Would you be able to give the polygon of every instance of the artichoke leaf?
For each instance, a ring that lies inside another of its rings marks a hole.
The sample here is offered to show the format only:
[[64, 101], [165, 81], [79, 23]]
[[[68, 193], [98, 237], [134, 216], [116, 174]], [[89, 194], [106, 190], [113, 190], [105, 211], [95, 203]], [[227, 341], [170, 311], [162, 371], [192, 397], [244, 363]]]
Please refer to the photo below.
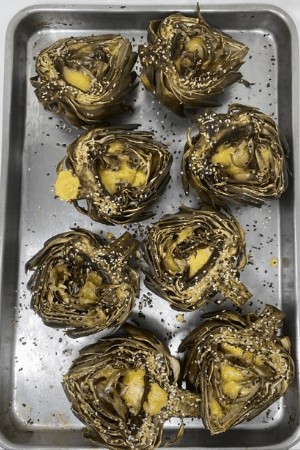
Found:
[[133, 309], [139, 290], [139, 274], [128, 262], [140, 244], [128, 231], [109, 244], [105, 244], [98, 235], [83, 229], [77, 229], [54, 236], [45, 242], [44, 247], [26, 263], [25, 270], [33, 272], [27, 286], [32, 295], [31, 300], [31, 307], [41, 318], [46, 325], [65, 329], [68, 335], [73, 338], [92, 334], [107, 329], [116, 329], [125, 321]]
[[142, 269], [145, 274], [145, 283], [147, 287], [160, 296], [170, 302], [173, 307], [179, 310], [191, 311], [200, 308], [208, 299], [212, 299], [218, 292], [238, 306], [242, 306], [252, 295], [239, 279], [239, 271], [246, 265], [245, 240], [245, 235], [241, 226], [228, 208], [221, 211], [203, 203], [198, 210], [185, 207], [181, 208], [177, 214], [166, 215], [152, 225], [142, 246], [145, 264]]
[[228, 201], [256, 206], [260, 206], [269, 200], [279, 198], [287, 188], [288, 180], [287, 158], [289, 153], [289, 147], [278, 126], [272, 118], [261, 112], [256, 108], [239, 104], [231, 104], [227, 113], [217, 114], [213, 111], [209, 110], [195, 117], [196, 123], [188, 130], [182, 163], [182, 183], [187, 196], [192, 187], [203, 200], [209, 198], [213, 203], [218, 204]]
[[111, 34], [83, 37], [61, 38], [44, 49], [36, 57], [36, 76], [30, 79], [31, 83], [35, 88], [35, 93], [38, 100], [45, 108], [56, 114], [62, 114], [67, 121], [78, 128], [88, 128], [96, 123], [106, 122], [108, 118], [121, 114], [132, 109], [125, 101], [129, 94], [137, 87], [136, 74], [133, 67], [137, 59], [137, 53], [133, 52], [129, 39], [119, 35]]
[[177, 367], [179, 363], [169, 352], [165, 345], [154, 336], [129, 324], [125, 324], [121, 336], [116, 335], [101, 339], [96, 343], [82, 349], [79, 356], [73, 363], [63, 378], [63, 387], [74, 413], [86, 426], [82, 431], [84, 437], [96, 444], [100, 444], [112, 449], [120, 448], [129, 450], [133, 448], [153, 450], [162, 444], [164, 423], [171, 417], [180, 417], [181, 423], [174, 442], [181, 438], [184, 432], [183, 417], [199, 417], [199, 396], [177, 386]]
[[240, 80], [242, 76], [239, 70], [243, 63], [248, 50], [247, 46], [209, 25], [200, 13], [199, 7], [197, 5], [197, 18], [189, 17], [179, 13], [171, 15], [162, 20], [154, 20], [149, 22], [147, 42], [139, 46], [138, 53], [142, 67], [141, 80], [147, 90], [151, 92], [170, 110], [181, 116], [185, 116], [185, 108], [192, 108], [200, 106], [210, 106], [218, 104], [214, 97], [223, 92], [225, 88]]
[[294, 362], [290, 353], [290, 345], [285, 346], [282, 342], [283, 337], [278, 337], [277, 332], [282, 325], [283, 313], [272, 305], [266, 305], [260, 316], [250, 312], [244, 316], [228, 311], [216, 312], [204, 316], [204, 322], [183, 340], [179, 348], [179, 353], [188, 350], [186, 357], [183, 377], [187, 382], [187, 387], [198, 392], [202, 399], [201, 406], [201, 416], [204, 424], [211, 434], [221, 433], [242, 422], [251, 420], [284, 395], [293, 379], [294, 373]]
[[[106, 224], [122, 224], [145, 220], [154, 214], [148, 209], [160, 196], [164, 191], [170, 179], [170, 170], [173, 158], [165, 145], [153, 139], [152, 133], [139, 131], [135, 131], [136, 125], [120, 128], [116, 127], [108, 128], [96, 128], [82, 135], [69, 145], [67, 149], [67, 156], [61, 160], [57, 166], [57, 180], [55, 186], [56, 195], [61, 199], [73, 204], [78, 211], [88, 216], [93, 220]], [[86, 202], [86, 207], [83, 206], [82, 202]]]

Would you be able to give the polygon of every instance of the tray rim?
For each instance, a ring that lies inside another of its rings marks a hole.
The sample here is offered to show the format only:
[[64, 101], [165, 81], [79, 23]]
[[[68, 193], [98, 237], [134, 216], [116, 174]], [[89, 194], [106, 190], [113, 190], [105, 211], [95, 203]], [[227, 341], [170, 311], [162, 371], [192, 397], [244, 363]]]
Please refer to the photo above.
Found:
[[[14, 48], [14, 34], [19, 23], [30, 14], [38, 12], [57, 12], [77, 10], [87, 12], [105, 12], [114, 13], [122, 7], [122, 3], [110, 5], [106, 0], [101, 4], [66, 4], [62, 5], [57, 3], [41, 4], [35, 4], [24, 8], [14, 15], [7, 26], [5, 42], [5, 56], [4, 61], [5, 67], [3, 89], [3, 124], [2, 147], [0, 151], [0, 187], [2, 194], [0, 205], [0, 292], [2, 292], [3, 254], [3, 241], [5, 233], [6, 190], [8, 174], [9, 134], [10, 116], [4, 112], [11, 110], [12, 76], [12, 55]], [[299, 122], [299, 41], [297, 28], [293, 19], [283, 8], [268, 3], [258, 4], [249, 3], [245, 4], [239, 3], [235, 4], [225, 3], [223, 4], [206, 4], [201, 7], [201, 12], [205, 13], [212, 12], [261, 12], [268, 11], [280, 17], [288, 25], [291, 35], [292, 71], [292, 91], [294, 95], [291, 109], [292, 115], [294, 174], [294, 194], [300, 193], [300, 187]], [[126, 5], [126, 11], [140, 12], [152, 10], [156, 12], [167, 12], [176, 11], [191, 12], [195, 10], [194, 5], [184, 4], [176, 1], [172, 4], [160, 4]], [[294, 254], [295, 258], [295, 292], [300, 294], [300, 208], [296, 208], [300, 202], [295, 194], [295, 211], [293, 227], [294, 228], [295, 244]], [[15, 445], [5, 439], [0, 430], [0, 446], [6, 449], [20, 449], [19, 444]], [[295, 438], [285, 449], [292, 448], [300, 439], [300, 423]], [[284, 450], [283, 447], [266, 446], [257, 448], [261, 450]], [[295, 302], [295, 315], [300, 318], [300, 302]], [[296, 324], [296, 337], [299, 342], [300, 334], [300, 325], [298, 320]], [[300, 359], [300, 351], [295, 356], [296, 367], [299, 367]], [[33, 445], [29, 448], [38, 450], [40, 446]], [[47, 450], [55, 449], [58, 447], [46, 446]], [[179, 450], [187, 450], [187, 447], [175, 447]], [[199, 447], [200, 450], [208, 447]], [[2, 303], [0, 297], [0, 308]]]

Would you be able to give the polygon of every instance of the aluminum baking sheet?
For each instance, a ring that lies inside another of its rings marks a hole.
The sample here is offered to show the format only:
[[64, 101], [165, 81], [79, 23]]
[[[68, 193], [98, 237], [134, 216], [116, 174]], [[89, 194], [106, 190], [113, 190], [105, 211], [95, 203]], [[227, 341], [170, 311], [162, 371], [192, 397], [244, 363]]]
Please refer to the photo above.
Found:
[[[148, 22], [177, 11], [194, 15], [196, 8], [189, 6], [113, 6], [78, 6], [51, 5], [31, 7], [14, 16], [8, 28], [6, 46], [3, 138], [0, 224], [1, 242], [0, 410], [0, 445], [6, 449], [86, 449], [95, 447], [82, 439], [80, 432], [82, 425], [71, 412], [61, 386], [62, 374], [66, 372], [81, 348], [104, 334], [73, 340], [60, 331], [46, 327], [29, 307], [30, 296], [26, 288], [25, 262], [38, 251], [49, 237], [77, 226], [84, 227], [105, 237], [111, 232], [117, 237], [126, 229], [142, 240], [149, 225], [165, 213], [176, 212], [180, 204], [197, 207], [197, 197], [184, 195], [180, 177], [180, 163], [187, 130], [193, 120], [179, 118], [162, 106], [140, 85], [130, 98], [135, 112], [114, 120], [113, 124], [140, 123], [140, 129], [153, 131], [155, 138], [167, 144], [174, 157], [171, 181], [165, 193], [154, 206], [156, 217], [143, 223], [126, 226], [103, 226], [78, 213], [73, 206], [54, 198], [55, 166], [64, 155], [68, 144], [80, 134], [61, 119], [45, 111], [35, 97], [29, 78], [35, 74], [35, 57], [40, 50], [57, 39], [63, 37], [115, 32], [131, 38], [134, 49], [146, 40]], [[242, 274], [242, 280], [255, 295], [242, 311], [255, 310], [260, 312], [266, 302], [282, 308], [286, 315], [283, 333], [290, 335], [297, 370], [293, 383], [285, 396], [253, 421], [239, 425], [224, 434], [211, 437], [200, 421], [185, 420], [185, 433], [176, 448], [187, 449], [262, 449], [283, 450], [295, 445], [299, 437], [299, 253], [299, 158], [298, 41], [295, 27], [290, 17], [275, 7], [252, 4], [245, 6], [232, 5], [206, 6], [200, 10], [207, 21], [248, 45], [250, 50], [242, 67], [244, 78], [254, 84], [249, 88], [242, 84], [231, 86], [219, 98], [222, 105], [216, 111], [225, 112], [229, 103], [238, 102], [252, 105], [273, 116], [280, 126], [291, 148], [289, 163], [291, 173], [289, 187], [280, 200], [273, 201], [260, 208], [231, 206], [233, 211], [241, 222], [246, 232], [249, 262]], [[201, 314], [219, 308], [211, 303], [198, 311], [184, 314], [185, 322], [180, 324], [169, 304], [148, 291], [144, 286], [142, 277], [140, 297], [129, 321], [153, 332], [167, 343], [173, 355], [178, 357], [177, 348], [182, 338], [199, 323]], [[174, 433], [178, 420], [171, 420], [165, 426], [167, 441]], [[272, 257], [278, 262], [277, 267], [271, 264]], [[223, 307], [232, 308], [227, 302]]]

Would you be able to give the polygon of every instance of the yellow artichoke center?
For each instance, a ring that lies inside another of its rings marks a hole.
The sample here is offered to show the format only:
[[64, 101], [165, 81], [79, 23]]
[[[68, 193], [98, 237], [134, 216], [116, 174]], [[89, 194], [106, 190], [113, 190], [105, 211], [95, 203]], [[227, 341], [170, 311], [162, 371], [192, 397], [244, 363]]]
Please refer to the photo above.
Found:
[[87, 74], [79, 70], [65, 66], [64, 65], [63, 72], [63, 77], [67, 83], [79, 89], [84, 92], [88, 92], [90, 88], [92, 80], [92, 78]]
[[147, 401], [143, 403], [143, 408], [145, 412], [153, 416], [158, 414], [166, 404], [168, 399], [168, 395], [167, 392], [156, 383], [152, 383], [150, 391], [147, 397]]
[[143, 165], [135, 165], [129, 155], [122, 153], [124, 149], [122, 143], [118, 142], [110, 145], [107, 155], [115, 155], [118, 161], [115, 167], [113, 168], [108, 167], [99, 169], [99, 176], [104, 187], [110, 195], [115, 195], [122, 185], [123, 186], [128, 188], [132, 187], [134, 188], [146, 186], [149, 177], [148, 168]]
[[73, 176], [71, 172], [67, 170], [59, 172], [55, 186], [55, 192], [57, 196], [66, 201], [70, 201], [77, 198], [79, 189], [80, 181], [76, 176]]
[[144, 394], [145, 384], [145, 376], [146, 372], [144, 368], [140, 368], [140, 369], [128, 371], [123, 378], [123, 384], [127, 387], [122, 397], [127, 406], [128, 406], [132, 409], [134, 413], [138, 413], [141, 408], [142, 402], [142, 398]]
[[168, 271], [172, 274], [181, 273], [188, 268], [189, 278], [192, 278], [209, 260], [212, 254], [213, 249], [209, 246], [204, 247], [196, 249], [191, 249], [190, 253], [187, 258], [180, 259], [174, 255], [174, 251], [179, 244], [193, 235], [193, 231], [191, 227], [189, 227], [179, 233], [176, 239], [169, 237], [166, 241], [164, 245], [162, 258], [165, 266]]
[[168, 393], [155, 382], [151, 384], [150, 390], [147, 396], [147, 400], [142, 403], [142, 400], [144, 396], [146, 385], [145, 379], [146, 375], [146, 371], [144, 367], [134, 370], [129, 370], [123, 378], [122, 382], [125, 386], [125, 390], [122, 395], [121, 395], [126, 405], [136, 414], [143, 408], [144, 411], [152, 416], [157, 415], [166, 404], [168, 400]]

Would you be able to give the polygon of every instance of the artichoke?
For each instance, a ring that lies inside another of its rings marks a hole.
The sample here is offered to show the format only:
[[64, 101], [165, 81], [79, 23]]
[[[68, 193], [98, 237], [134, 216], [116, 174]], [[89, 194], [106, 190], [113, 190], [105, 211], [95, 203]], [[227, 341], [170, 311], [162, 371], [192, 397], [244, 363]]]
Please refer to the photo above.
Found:
[[[184, 155], [182, 161], [182, 178], [185, 191], [188, 195], [190, 187], [194, 188], [200, 196], [204, 198], [208, 196], [215, 202], [225, 200], [256, 206], [260, 206], [269, 200], [279, 198], [287, 187], [288, 173], [286, 159], [289, 152], [288, 144], [279, 128], [273, 119], [255, 108], [238, 104], [230, 105], [226, 114], [220, 114], [210, 111], [196, 117], [196, 123], [188, 131]], [[193, 133], [197, 128], [197, 134]]]
[[209, 98], [223, 92], [226, 87], [240, 80], [242, 76], [238, 71], [248, 50], [247, 46], [207, 24], [197, 6], [197, 18], [188, 17], [179, 13], [171, 15], [162, 20], [154, 20], [149, 23], [147, 43], [139, 46], [138, 52], [142, 68], [140, 78], [145, 87], [157, 97], [159, 101], [172, 111], [181, 116], [185, 116], [184, 107], [194, 107], [212, 105], [217, 104]]
[[294, 363], [290, 353], [291, 345], [288, 337], [277, 337], [277, 330], [281, 327], [284, 314], [274, 306], [267, 305], [259, 316], [253, 313], [249, 313], [243, 316], [227, 311], [204, 315], [206, 319], [198, 328], [194, 330], [185, 338], [180, 346], [179, 352], [189, 348], [187, 355], [183, 377], [187, 379], [187, 385], [201, 395], [201, 417], [204, 424], [211, 434], [221, 433], [242, 422], [251, 420], [284, 395], [293, 379], [294, 371]]
[[180, 389], [177, 385], [180, 369], [179, 361], [170, 355], [169, 351], [156, 337], [129, 324], [125, 324], [124, 329], [130, 336], [111, 337], [100, 339], [97, 343], [83, 349], [63, 378], [63, 387], [68, 399], [71, 403], [73, 412], [86, 426], [83, 430], [83, 436], [94, 443], [111, 449], [134, 450], [138, 449], [153, 450], [161, 444], [163, 436], [163, 429], [165, 421], [174, 416], [181, 418], [181, 424], [174, 441], [175, 442], [183, 435], [183, 428], [182, 417], [199, 417], [199, 395]]
[[92, 124], [101, 122], [113, 116], [119, 115], [126, 111], [131, 111], [130, 106], [125, 103], [126, 96], [138, 86], [135, 81], [137, 74], [132, 69], [137, 59], [137, 53], [132, 51], [131, 45], [128, 39], [122, 36], [113, 34], [106, 35], [70, 38], [62, 38], [41, 51], [36, 58], [36, 68], [37, 76], [31, 78], [31, 83], [35, 88], [35, 93], [39, 102], [48, 110], [56, 114], [62, 114], [68, 122], [77, 127], [85, 127]]
[[[144, 220], [152, 216], [152, 212], [145, 210], [161, 195], [170, 179], [170, 169], [172, 162], [172, 156], [165, 145], [154, 140], [151, 133], [114, 128], [109, 130], [102, 128], [96, 128], [82, 135], [69, 145], [66, 157], [57, 166], [57, 180], [55, 188], [57, 196], [72, 203], [81, 213], [89, 215], [91, 219], [106, 224], [122, 224]], [[86, 208], [79, 204], [78, 200], [85, 200], [87, 204]], [[67, 170], [63, 170], [65, 162]]]
[[108, 244], [104, 243], [98, 235], [83, 229], [77, 229], [68, 232], [59, 234], [46, 241], [43, 248], [26, 263], [25, 269], [33, 271], [27, 286], [32, 294], [31, 307], [42, 319], [45, 325], [53, 327], [66, 329], [68, 336], [75, 338], [91, 334], [111, 328], [115, 329], [125, 322], [135, 305], [135, 299], [139, 292], [139, 276], [137, 271], [128, 265], [128, 260], [140, 244], [129, 232], [125, 232], [122, 236]]
[[146, 265], [143, 269], [145, 276], [145, 283], [148, 288], [168, 301], [178, 310], [190, 311], [200, 308], [208, 299], [212, 299], [218, 292], [238, 306], [242, 306], [252, 295], [238, 278], [238, 271], [245, 266], [246, 262], [244, 231], [236, 219], [229, 211], [216, 210], [211, 206], [202, 203], [198, 210], [182, 207], [177, 214], [166, 215], [151, 227], [143, 244], [144, 258]]

